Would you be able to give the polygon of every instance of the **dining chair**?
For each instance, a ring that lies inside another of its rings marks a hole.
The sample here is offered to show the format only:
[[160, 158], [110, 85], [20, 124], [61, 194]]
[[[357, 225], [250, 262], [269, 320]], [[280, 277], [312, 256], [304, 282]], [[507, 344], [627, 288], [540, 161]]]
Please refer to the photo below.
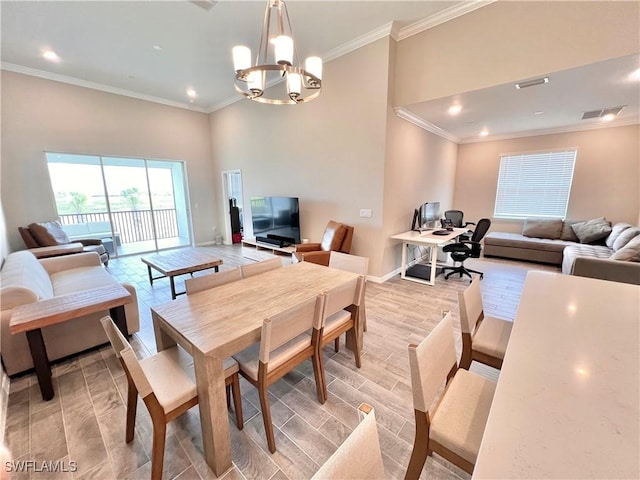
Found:
[[[354, 339], [354, 346], [353, 351], [357, 368], [361, 368], [361, 364], [359, 316], [355, 313], [361, 306], [364, 289], [364, 277], [360, 276], [331, 289], [324, 293], [325, 301], [321, 330], [320, 350], [337, 339], [344, 333], [351, 331]], [[324, 369], [322, 369], [323, 375], [323, 393], [326, 400], [326, 384], [324, 380]]]
[[[419, 345], [411, 344], [408, 348], [415, 419], [415, 436], [413, 449], [405, 479], [419, 479], [427, 456], [435, 452], [472, 475], [495, 390], [496, 384], [485, 378], [458, 367], [456, 353], [452, 318], [449, 312], [445, 317]], [[441, 389], [443, 382], [446, 386], [437, 404], [430, 412], [430, 407]]]
[[[198, 403], [197, 391], [194, 374], [192, 357], [180, 347], [172, 347], [139, 361], [129, 343], [109, 316], [105, 316], [100, 321], [125, 372], [128, 384], [126, 422], [126, 443], [133, 441], [134, 436], [138, 394], [140, 395], [148, 409], [153, 426], [152, 465], [151, 478], [160, 480], [162, 476], [166, 430], [166, 425]], [[238, 364], [230, 357], [224, 363], [226, 381], [231, 381], [238, 429], [242, 430], [243, 424], [238, 376]]]
[[380, 479], [385, 478], [384, 468], [374, 409], [367, 404], [362, 404], [357, 408], [362, 420], [332, 455], [313, 476], [311, 480], [330, 480], [339, 479], [343, 480], [360, 479]]
[[233, 269], [209, 274], [198, 277], [190, 278], [185, 280], [185, 287], [187, 295], [193, 294], [205, 290], [217, 287], [218, 286], [242, 279], [242, 274], [241, 269], [238, 267]]
[[468, 370], [474, 360], [498, 369], [501, 369], [512, 328], [513, 322], [484, 315], [479, 277], [475, 277], [469, 286], [462, 292], [458, 292], [459, 313], [463, 347], [460, 363], [461, 368]]
[[234, 355], [239, 365], [240, 374], [258, 390], [269, 452], [274, 453], [276, 448], [268, 396], [268, 387], [307, 359], [311, 358], [316, 382], [317, 396], [320, 403], [324, 403], [323, 374], [319, 351], [320, 332], [325, 298], [322, 294], [306, 299], [287, 309], [264, 320], [259, 342]]
[[[363, 276], [365, 280], [365, 288], [368, 269], [369, 259], [366, 257], [357, 256], [334, 251], [332, 251], [329, 260], [329, 267], [351, 272]], [[367, 325], [365, 307], [365, 294], [363, 293], [362, 303], [360, 307], [360, 320], [365, 333], [367, 330]], [[339, 338], [337, 338], [334, 351], [339, 352]]]
[[249, 264], [241, 265], [242, 278], [246, 278], [260, 274], [272, 270], [283, 267], [282, 262], [280, 257], [276, 257], [271, 259]]

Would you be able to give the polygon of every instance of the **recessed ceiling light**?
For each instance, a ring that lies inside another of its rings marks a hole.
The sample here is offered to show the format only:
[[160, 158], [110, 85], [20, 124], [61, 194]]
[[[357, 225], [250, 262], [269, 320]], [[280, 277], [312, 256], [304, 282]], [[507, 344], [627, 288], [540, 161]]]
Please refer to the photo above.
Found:
[[448, 113], [451, 115], [457, 115], [461, 112], [462, 108], [462, 106], [458, 104], [453, 104], [455, 105], [450, 106], [448, 110]]
[[516, 89], [521, 89], [530, 87], [549, 83], [549, 77], [541, 77], [543, 78], [539, 78], [522, 82], [516, 83], [515, 86]]
[[152, 48], [157, 51], [159, 51], [163, 50], [163, 47], [159, 45], [153, 45], [153, 47]]
[[54, 50], [44, 50], [42, 53], [42, 57], [47, 60], [53, 62], [59, 62], [61, 59]]
[[192, 88], [188, 88], [186, 92], [188, 96], [192, 99], [194, 99], [198, 97], [197, 92]]
[[610, 113], [611, 114], [607, 114], [602, 117], [602, 120], [608, 122], [608, 121], [612, 121], [615, 117], [615, 115]]
[[544, 111], [536, 111], [535, 110], [534, 115], [541, 115], [545, 113]]
[[629, 75], [630, 79], [633, 80], [640, 80], [640, 68], [639, 68]]
[[487, 129], [485, 129], [481, 131], [479, 135], [485, 137], [483, 136], [488, 136], [489, 133]]

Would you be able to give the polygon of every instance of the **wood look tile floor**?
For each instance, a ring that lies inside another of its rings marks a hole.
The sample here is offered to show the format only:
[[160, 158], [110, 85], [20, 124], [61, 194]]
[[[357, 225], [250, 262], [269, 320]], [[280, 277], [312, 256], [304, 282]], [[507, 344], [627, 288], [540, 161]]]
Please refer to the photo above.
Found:
[[[366, 294], [368, 331], [365, 335], [361, 369], [356, 369], [352, 354], [342, 346], [338, 354], [329, 346], [324, 351], [329, 398], [323, 406], [317, 402], [311, 364], [307, 362], [269, 388], [277, 451], [273, 456], [268, 452], [256, 389], [242, 379], [241, 386], [245, 428], [238, 431], [230, 411], [233, 468], [222, 477], [226, 479], [308, 479], [339, 446], [358, 423], [357, 408], [362, 401], [374, 405], [387, 478], [403, 478], [411, 452], [414, 430], [410, 377], [408, 369], [407, 344], [421, 341], [439, 321], [445, 311], [453, 311], [457, 323], [457, 292], [467, 287], [469, 280], [451, 277], [447, 282], [441, 276], [434, 287], [401, 280], [399, 275], [382, 284], [368, 282]], [[30, 374], [11, 379], [5, 439], [15, 460], [62, 461], [67, 468], [73, 461], [78, 468], [75, 472], [12, 474], [11, 478], [124, 479], [150, 479], [151, 421], [143, 402], [139, 401], [135, 441], [125, 444], [125, 416], [126, 378], [109, 345], [56, 364], [53, 369], [55, 398], [43, 403], [34, 375]], [[198, 410], [197, 406], [168, 426], [163, 478], [180, 480], [216, 478], [204, 462]], [[531, 269], [558, 270], [552, 267], [490, 259], [468, 262], [485, 273], [482, 288], [486, 314], [508, 319], [514, 318], [526, 272]], [[149, 307], [170, 301], [169, 281], [163, 278], [149, 285], [146, 266], [135, 256], [111, 260], [108, 269], [116, 278], [136, 284], [140, 311], [141, 330], [132, 337], [132, 344], [141, 359], [156, 352]], [[466, 479], [470, 476], [438, 456], [428, 458], [421, 478], [440, 479]], [[243, 257], [239, 246], [208, 247], [225, 260], [221, 271], [252, 261]], [[474, 363], [471, 370], [497, 380], [497, 370]], [[176, 288], [181, 291], [185, 276], [178, 277]]]

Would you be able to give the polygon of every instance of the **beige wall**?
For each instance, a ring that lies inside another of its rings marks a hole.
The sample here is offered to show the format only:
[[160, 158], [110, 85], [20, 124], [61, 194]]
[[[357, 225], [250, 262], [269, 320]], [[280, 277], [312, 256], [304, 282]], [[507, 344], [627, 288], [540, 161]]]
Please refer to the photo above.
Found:
[[[506, 140], [460, 145], [458, 151], [458, 164], [455, 182], [454, 206], [464, 211], [466, 218], [472, 220], [493, 215], [500, 158], [500, 154], [533, 151], [576, 146], [578, 150], [568, 208], [567, 218], [584, 220], [604, 216], [610, 221], [636, 224], [639, 220], [640, 208], [640, 126], [629, 126], [551, 135], [525, 137]], [[494, 220], [491, 229], [495, 231], [521, 232], [521, 221]]]
[[5, 209], [7, 228], [11, 250], [24, 249], [16, 227], [38, 221], [48, 220], [57, 217], [44, 152], [50, 151], [180, 160], [186, 161], [190, 190], [195, 242], [213, 241], [212, 228], [216, 220], [214, 216], [214, 198], [219, 185], [214, 179], [211, 163], [211, 148], [208, 115], [20, 74], [2, 71], [1, 112], [2, 127], [1, 196]]
[[[398, 268], [401, 262], [401, 244], [389, 238], [393, 235], [406, 231], [410, 228], [413, 210], [424, 202], [439, 200], [442, 212], [452, 206], [457, 152], [456, 144], [426, 131], [396, 116], [393, 109], [394, 99], [390, 94], [387, 112], [387, 129], [386, 160], [384, 168], [384, 223], [381, 241], [383, 248], [383, 259], [381, 271], [386, 275]], [[396, 60], [396, 42], [392, 42], [390, 61], [390, 92], [394, 91], [393, 84], [395, 71], [394, 64]]]
[[399, 42], [396, 93], [396, 105], [406, 105], [479, 89], [635, 53], [640, 51], [640, 3], [629, 1], [586, 1], [582, 2], [548, 1], [499, 1]]
[[[387, 100], [389, 39], [382, 39], [328, 63], [324, 67], [322, 96], [312, 102], [296, 106], [275, 107], [248, 101], [239, 102], [211, 115], [211, 133], [216, 182], [221, 183], [221, 171], [241, 168], [243, 181], [246, 234], [251, 234], [250, 200], [250, 196], [295, 196], [300, 198], [302, 237], [319, 242], [328, 220], [332, 219], [354, 225], [355, 231], [352, 253], [370, 257], [370, 271], [372, 275], [380, 275], [382, 253], [381, 246]], [[361, 208], [373, 209], [373, 218], [359, 218]], [[218, 201], [218, 218], [223, 214], [223, 203]]]

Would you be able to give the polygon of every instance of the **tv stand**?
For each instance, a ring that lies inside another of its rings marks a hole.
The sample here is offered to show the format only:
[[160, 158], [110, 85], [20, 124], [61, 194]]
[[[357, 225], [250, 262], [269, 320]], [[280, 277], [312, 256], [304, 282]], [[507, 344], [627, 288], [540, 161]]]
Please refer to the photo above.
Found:
[[269, 259], [274, 255], [279, 255], [291, 257], [295, 251], [295, 246], [280, 247], [274, 244], [262, 242], [254, 238], [247, 238], [242, 240], [242, 253], [243, 257], [258, 261]]

